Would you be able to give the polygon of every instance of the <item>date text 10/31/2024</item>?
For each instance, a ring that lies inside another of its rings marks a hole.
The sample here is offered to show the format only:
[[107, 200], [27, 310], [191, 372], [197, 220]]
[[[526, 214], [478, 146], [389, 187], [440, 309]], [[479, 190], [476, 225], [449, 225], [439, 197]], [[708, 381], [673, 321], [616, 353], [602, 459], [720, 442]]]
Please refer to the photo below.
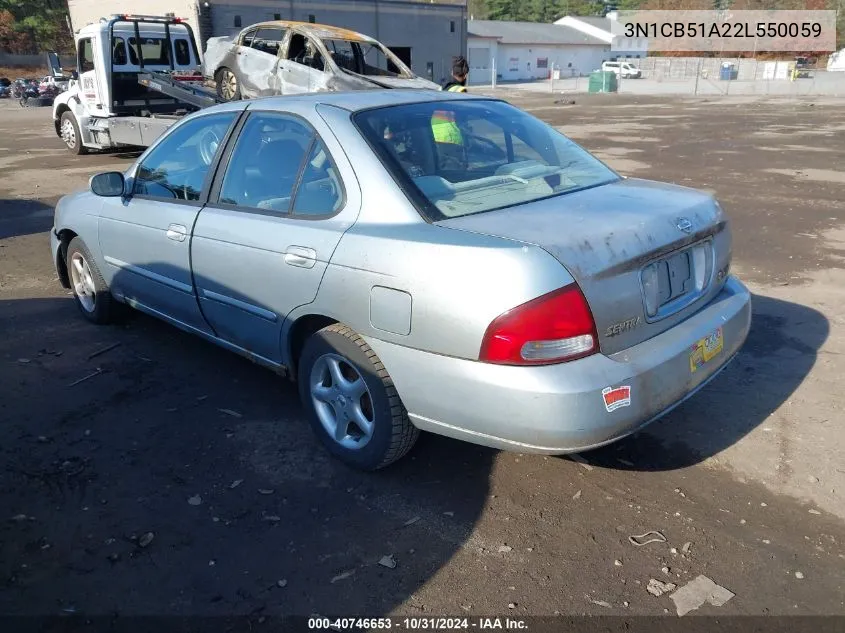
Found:
[[427, 618], [411, 617], [395, 618], [386, 617], [382, 618], [308, 618], [308, 630], [333, 630], [337, 631], [352, 630], [389, 630], [394, 629], [411, 630], [528, 630], [527, 623], [521, 619], [493, 617], [465, 618], [431, 617]]

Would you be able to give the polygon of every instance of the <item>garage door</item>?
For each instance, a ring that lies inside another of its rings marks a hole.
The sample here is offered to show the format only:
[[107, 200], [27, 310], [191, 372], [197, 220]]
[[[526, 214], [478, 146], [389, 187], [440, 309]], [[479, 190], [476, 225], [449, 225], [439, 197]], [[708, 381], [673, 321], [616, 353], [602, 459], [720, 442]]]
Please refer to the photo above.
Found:
[[492, 77], [492, 71], [490, 59], [490, 48], [469, 48], [468, 53], [468, 63], [470, 68], [469, 83], [474, 84], [480, 84], [491, 83]]

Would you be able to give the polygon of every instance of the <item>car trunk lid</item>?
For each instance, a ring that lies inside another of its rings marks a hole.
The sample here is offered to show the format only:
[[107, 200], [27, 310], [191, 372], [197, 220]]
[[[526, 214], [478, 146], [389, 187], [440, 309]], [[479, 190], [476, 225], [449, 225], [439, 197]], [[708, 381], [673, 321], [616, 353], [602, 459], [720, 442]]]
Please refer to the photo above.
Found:
[[504, 209], [439, 221], [440, 226], [512, 239], [542, 247], [564, 265], [581, 288], [594, 314], [602, 353], [613, 354], [650, 338], [672, 327], [698, 310], [719, 292], [727, 275], [731, 254], [731, 237], [726, 220], [720, 208], [709, 194], [682, 187], [634, 179], [623, 179], [613, 183]]

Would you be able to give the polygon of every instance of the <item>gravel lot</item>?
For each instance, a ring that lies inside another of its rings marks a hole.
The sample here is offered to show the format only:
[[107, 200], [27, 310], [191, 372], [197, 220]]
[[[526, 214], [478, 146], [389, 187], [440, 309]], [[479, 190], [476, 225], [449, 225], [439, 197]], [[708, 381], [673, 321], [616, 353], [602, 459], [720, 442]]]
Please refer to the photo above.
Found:
[[[845, 615], [845, 400], [840, 378], [845, 372], [845, 215], [845, 111], [838, 100], [677, 99], [619, 95], [577, 95], [572, 106], [556, 103], [561, 97], [519, 91], [511, 100], [564, 131], [625, 175], [671, 181], [716, 192], [734, 222], [735, 270], [755, 291], [753, 332], [737, 361], [706, 389], [645, 432], [582, 457], [588, 462], [504, 453], [425, 435], [407, 459], [372, 476], [351, 471], [327, 458], [307, 427], [293, 385], [222, 350], [139, 314], [120, 327], [97, 328], [84, 322], [56, 278], [49, 256], [48, 236], [54, 203], [99, 170], [127, 168], [132, 155], [70, 156], [52, 130], [49, 109], [25, 109], [0, 101], [0, 398], [4, 435], [0, 453], [0, 614], [238, 615], [319, 614], [500, 615], [677, 615], [670, 595], [654, 596], [646, 590], [651, 578], [682, 586], [703, 574], [736, 595], [722, 606], [704, 605], [696, 613], [714, 615]], [[660, 530], [668, 542], [635, 547], [628, 536]], [[394, 569], [378, 565], [383, 556], [394, 556]]]

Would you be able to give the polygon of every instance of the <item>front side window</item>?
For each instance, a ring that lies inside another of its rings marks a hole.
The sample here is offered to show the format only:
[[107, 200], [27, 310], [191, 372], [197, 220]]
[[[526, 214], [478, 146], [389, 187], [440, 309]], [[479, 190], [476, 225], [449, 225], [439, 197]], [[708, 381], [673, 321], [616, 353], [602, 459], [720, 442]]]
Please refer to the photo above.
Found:
[[337, 170], [322, 142], [313, 130], [305, 123], [293, 117], [272, 113], [253, 113], [243, 127], [225, 173], [220, 193], [219, 203], [276, 212], [282, 215], [309, 216], [323, 216], [335, 213], [342, 204], [342, 189]]
[[119, 66], [126, 65], [128, 61], [124, 39], [120, 37], [116, 37], [113, 39], [112, 50], [112, 54], [113, 64]]
[[354, 116], [354, 122], [389, 171], [411, 196], [412, 200], [426, 217], [435, 220], [484, 212], [531, 202], [618, 180], [618, 175], [579, 146], [546, 124], [520, 110], [501, 101], [445, 101], [393, 106], [362, 111]]
[[405, 68], [404, 64], [394, 55], [386, 51], [380, 44], [373, 42], [363, 42], [335, 39], [324, 39], [323, 42], [335, 62], [339, 67], [359, 74], [371, 76], [411, 77], [411, 75]]
[[133, 190], [134, 194], [174, 201], [199, 201], [205, 179], [219, 147], [228, 129], [237, 116], [237, 112], [225, 112], [191, 119], [177, 126], [162, 139], [143, 159], [136, 172]]
[[347, 40], [325, 39], [323, 42], [333, 60], [339, 68], [358, 73], [362, 71], [359, 62], [359, 52], [355, 43]]
[[78, 56], [78, 70], [79, 74], [93, 70], [94, 70], [93, 47], [91, 38], [86, 38], [79, 41]]

